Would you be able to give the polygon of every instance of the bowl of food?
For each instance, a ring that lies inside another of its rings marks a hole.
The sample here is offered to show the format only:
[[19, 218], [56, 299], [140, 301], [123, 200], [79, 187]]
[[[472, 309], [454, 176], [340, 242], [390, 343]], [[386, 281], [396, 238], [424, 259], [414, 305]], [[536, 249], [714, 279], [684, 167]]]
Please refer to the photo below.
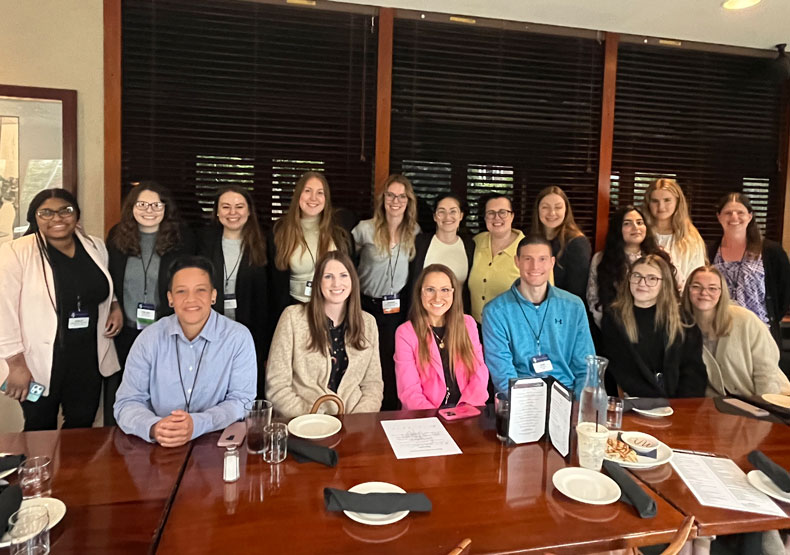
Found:
[[656, 450], [660, 443], [656, 438], [648, 434], [640, 432], [622, 432], [619, 439], [639, 454], [649, 453]]

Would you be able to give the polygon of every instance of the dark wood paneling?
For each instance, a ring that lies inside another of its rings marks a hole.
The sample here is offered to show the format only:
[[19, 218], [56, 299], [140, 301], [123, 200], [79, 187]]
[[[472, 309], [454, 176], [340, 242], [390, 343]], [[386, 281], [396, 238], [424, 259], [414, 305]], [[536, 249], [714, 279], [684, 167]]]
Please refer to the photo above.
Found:
[[378, 69], [377, 90], [376, 148], [374, 190], [376, 194], [380, 192], [384, 182], [389, 174], [390, 148], [391, 116], [392, 80], [393, 38], [394, 8], [381, 8], [379, 15]]
[[121, 0], [104, 0], [103, 5], [104, 29], [104, 221], [105, 233], [120, 220], [121, 188], [121, 38], [122, 31], [121, 18]]
[[612, 157], [617, 67], [617, 58], [619, 42], [619, 35], [615, 33], [606, 33], [601, 118], [601, 131], [599, 153], [599, 169], [597, 193], [597, 212], [595, 250], [599, 250], [603, 248], [608, 227]]

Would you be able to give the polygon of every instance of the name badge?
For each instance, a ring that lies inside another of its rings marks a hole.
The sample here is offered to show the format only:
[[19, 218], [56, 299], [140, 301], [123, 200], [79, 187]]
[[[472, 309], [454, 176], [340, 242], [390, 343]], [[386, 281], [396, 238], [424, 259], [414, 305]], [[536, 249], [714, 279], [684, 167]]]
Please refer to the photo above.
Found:
[[312, 282], [313, 281], [309, 280], [305, 282], [304, 292], [304, 296], [308, 297], [311, 296], [312, 288]]
[[143, 329], [154, 322], [156, 317], [155, 309], [155, 305], [148, 303], [143, 303], [141, 302], [137, 304], [136, 317], [136, 327], [139, 331]]
[[537, 373], [544, 373], [553, 370], [553, 366], [551, 361], [548, 356], [544, 354], [544, 355], [533, 356], [531, 359], [534, 372]]
[[235, 294], [227, 294], [224, 298], [224, 309], [226, 310], [231, 309], [235, 310], [237, 307], [237, 300]]
[[385, 295], [382, 299], [382, 310], [384, 314], [392, 314], [400, 312], [400, 299], [398, 294], [392, 294], [390, 295]]
[[85, 312], [78, 311], [74, 311], [69, 314], [68, 325], [68, 329], [83, 329], [88, 328], [90, 319], [89, 317], [89, 313]]

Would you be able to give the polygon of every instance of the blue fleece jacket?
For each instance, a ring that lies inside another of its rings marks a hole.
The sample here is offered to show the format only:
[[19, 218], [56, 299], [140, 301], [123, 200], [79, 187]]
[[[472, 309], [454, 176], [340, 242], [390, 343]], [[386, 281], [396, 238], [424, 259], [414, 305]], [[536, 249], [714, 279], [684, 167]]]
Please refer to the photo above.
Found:
[[[551, 375], [578, 395], [582, 390], [586, 376], [586, 355], [595, 353], [584, 305], [580, 298], [568, 292], [549, 285], [546, 299], [538, 307], [523, 297], [518, 288], [520, 280], [516, 280], [511, 288], [491, 301], [484, 307], [482, 328], [486, 363], [497, 391], [507, 391], [510, 378], [543, 377]], [[553, 370], [537, 374], [533, 369], [532, 357], [539, 354], [535, 337], [539, 332], [543, 321], [543, 328], [540, 334], [540, 352], [550, 358]]]

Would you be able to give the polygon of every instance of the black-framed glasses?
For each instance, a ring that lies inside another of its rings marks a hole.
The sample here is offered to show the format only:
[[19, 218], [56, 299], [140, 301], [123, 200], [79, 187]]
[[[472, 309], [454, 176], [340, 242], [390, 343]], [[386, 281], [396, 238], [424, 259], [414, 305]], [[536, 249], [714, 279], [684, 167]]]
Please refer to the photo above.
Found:
[[36, 211], [36, 216], [43, 220], [49, 220], [53, 219], [56, 214], [62, 219], [69, 219], [75, 215], [76, 211], [73, 206], [67, 206], [57, 210], [45, 209], [41, 209]]
[[652, 287], [656, 286], [663, 278], [653, 275], [649, 275], [645, 276], [641, 274], [637, 273], [632, 273], [629, 278], [630, 284], [636, 285], [640, 284], [643, 280], [647, 286]]
[[391, 192], [386, 192], [385, 195], [386, 200], [391, 203], [396, 200], [402, 203], [406, 203], [408, 201], [408, 197], [405, 193], [403, 194], [395, 194]]
[[491, 210], [485, 212], [485, 216], [486, 220], [493, 220], [497, 217], [502, 220], [506, 219], [509, 215], [513, 214], [513, 210], [501, 209], [497, 211]]
[[136, 201], [134, 206], [138, 209], [142, 211], [147, 211], [149, 207], [155, 212], [161, 212], [165, 207], [165, 203], [160, 201], [154, 202]]

